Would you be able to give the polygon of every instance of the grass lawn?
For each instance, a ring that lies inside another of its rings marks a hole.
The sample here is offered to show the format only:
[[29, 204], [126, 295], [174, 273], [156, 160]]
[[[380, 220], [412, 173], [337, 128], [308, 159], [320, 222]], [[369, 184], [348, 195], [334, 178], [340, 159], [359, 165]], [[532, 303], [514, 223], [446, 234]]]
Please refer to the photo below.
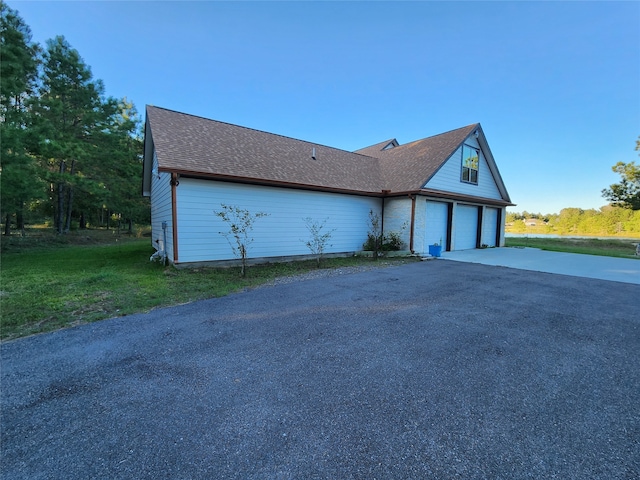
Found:
[[[0, 339], [5, 340], [108, 318], [142, 312], [158, 307], [180, 304], [201, 299], [223, 296], [236, 291], [266, 283], [277, 277], [303, 273], [316, 268], [314, 260], [249, 267], [246, 278], [240, 278], [239, 268], [209, 268], [177, 269], [148, 261], [153, 251], [149, 239], [117, 235], [112, 231], [95, 231], [71, 232], [63, 237], [35, 231], [24, 237], [3, 238], [0, 283]], [[525, 246], [549, 250], [640, 259], [634, 253], [632, 242], [619, 240], [507, 238], [507, 246]], [[323, 259], [323, 269], [368, 264], [374, 260], [359, 258]], [[384, 259], [379, 262], [404, 263], [415, 259]]]
[[527, 247], [538, 248], [544, 250], [584, 254], [628, 258], [640, 259], [640, 257], [635, 255], [635, 246], [632, 244], [640, 242], [640, 240], [635, 241], [615, 239], [615, 238], [600, 240], [602, 239], [582, 238], [514, 238], [510, 237], [505, 239], [507, 247]]
[[[109, 244], [100, 244], [101, 235], [94, 233], [82, 235], [73, 241], [61, 240], [52, 244], [44, 239], [34, 241], [33, 237], [3, 241], [0, 294], [0, 338], [5, 340], [112, 317], [147, 311], [156, 307], [179, 304], [201, 299], [223, 296], [235, 291], [265, 283], [277, 277], [302, 273], [316, 268], [315, 260], [249, 267], [246, 278], [239, 277], [239, 268], [215, 268], [177, 269], [150, 262], [149, 257], [153, 252], [149, 239], [108, 238]], [[371, 259], [357, 258], [323, 259], [323, 269], [371, 263]], [[387, 259], [385, 263], [415, 261], [406, 259]]]

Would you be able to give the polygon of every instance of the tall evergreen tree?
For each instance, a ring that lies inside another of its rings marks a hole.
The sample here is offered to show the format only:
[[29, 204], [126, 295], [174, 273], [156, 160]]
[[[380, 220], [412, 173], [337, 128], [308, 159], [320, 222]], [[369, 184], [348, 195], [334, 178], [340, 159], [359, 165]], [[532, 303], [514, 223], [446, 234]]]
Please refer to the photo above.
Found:
[[30, 112], [27, 105], [29, 100], [34, 93], [37, 79], [40, 46], [33, 42], [30, 29], [16, 11], [8, 7], [5, 2], [0, 1], [0, 152], [2, 163], [0, 178], [0, 200], [3, 218], [5, 218], [5, 235], [10, 234], [11, 217], [15, 213], [18, 226], [24, 230], [24, 216], [25, 204], [44, 197], [44, 186], [34, 157], [27, 150], [30, 118]]
[[142, 136], [140, 130], [140, 118], [133, 104], [125, 99], [118, 101], [110, 99], [105, 107], [109, 114], [109, 122], [105, 129], [106, 134], [98, 138], [98, 149], [95, 159], [95, 178], [99, 180], [99, 187], [93, 191], [87, 206], [84, 210], [95, 210], [95, 206], [104, 207], [110, 212], [117, 214], [131, 227], [133, 222], [149, 223], [149, 200], [140, 195], [140, 181], [142, 170]]
[[97, 151], [98, 137], [104, 135], [109, 119], [108, 108], [109, 102], [104, 100], [104, 86], [100, 80], [94, 80], [90, 68], [61, 35], [47, 42], [47, 48], [44, 57], [43, 72], [39, 95], [37, 114], [37, 136], [40, 140], [38, 147], [39, 155], [49, 171], [49, 180], [54, 187], [53, 197], [54, 227], [58, 233], [69, 232], [76, 193], [86, 193], [98, 188], [97, 183], [91, 174], [92, 165]]
[[17, 13], [0, 0], [0, 30], [2, 42], [0, 53], [0, 143], [2, 162], [0, 172], [2, 217], [7, 219], [4, 233], [8, 234], [13, 214], [23, 224], [25, 206], [46, 198], [50, 200], [42, 210], [53, 215], [53, 224], [58, 233], [69, 232], [73, 218], [79, 220], [81, 228], [91, 215], [104, 210], [118, 214], [129, 223], [150, 221], [148, 201], [142, 198], [138, 189], [142, 166], [142, 144], [139, 117], [132, 103], [105, 96], [102, 80], [94, 80], [90, 68], [62, 36], [48, 40], [44, 54], [38, 45], [32, 42], [30, 29]]

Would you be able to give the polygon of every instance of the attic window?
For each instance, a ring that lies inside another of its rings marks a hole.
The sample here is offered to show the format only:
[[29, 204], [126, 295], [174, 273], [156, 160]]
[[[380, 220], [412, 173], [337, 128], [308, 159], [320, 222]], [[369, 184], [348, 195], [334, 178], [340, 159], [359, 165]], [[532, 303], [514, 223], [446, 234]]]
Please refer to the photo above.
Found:
[[462, 164], [461, 181], [463, 182], [478, 185], [479, 154], [479, 150], [466, 144], [462, 148]]
[[384, 150], [382, 151], [391, 149], [397, 146], [396, 142], [394, 141], [390, 141], [386, 146], [381, 149]]

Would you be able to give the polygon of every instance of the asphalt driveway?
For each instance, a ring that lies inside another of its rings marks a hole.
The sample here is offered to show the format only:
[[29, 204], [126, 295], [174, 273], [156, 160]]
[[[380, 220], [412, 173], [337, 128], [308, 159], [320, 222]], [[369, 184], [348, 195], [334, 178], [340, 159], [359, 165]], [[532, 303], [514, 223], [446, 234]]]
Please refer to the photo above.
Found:
[[354, 274], [266, 287], [222, 298], [169, 308], [1, 344], [1, 478], [232, 478], [253, 479], [348, 478], [633, 479], [640, 477], [640, 291], [637, 285], [449, 261], [430, 261]]

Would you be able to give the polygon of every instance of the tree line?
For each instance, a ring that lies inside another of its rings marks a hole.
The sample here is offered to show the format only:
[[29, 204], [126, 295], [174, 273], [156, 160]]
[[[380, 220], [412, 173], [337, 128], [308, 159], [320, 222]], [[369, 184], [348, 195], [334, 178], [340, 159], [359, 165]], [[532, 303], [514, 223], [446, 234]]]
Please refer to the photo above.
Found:
[[[610, 235], [640, 237], [640, 166], [633, 162], [618, 162], [611, 169], [622, 177], [620, 182], [602, 190], [602, 196], [609, 201], [609, 205], [597, 209], [564, 208], [559, 213], [547, 214], [528, 212], [508, 212], [506, 216], [506, 231], [510, 233], [533, 233], [567, 235], [599, 235], [606, 236]], [[635, 150], [640, 152], [640, 136], [636, 142]]]
[[[75, 227], [106, 226], [112, 221], [149, 223], [149, 202], [139, 194], [142, 165], [142, 142], [141, 119], [134, 105], [125, 98], [121, 99], [106, 96], [103, 81], [93, 78], [90, 68], [62, 35], [49, 40], [44, 47], [32, 41], [31, 30], [17, 12], [0, 0], [0, 152], [2, 164], [0, 170], [0, 215], [5, 225], [5, 234], [9, 235], [12, 224], [24, 233], [25, 222], [48, 218], [57, 233], [62, 234]], [[602, 191], [603, 196], [621, 211], [607, 209], [595, 210], [566, 209], [559, 214], [550, 214], [545, 225], [565, 233], [612, 234], [637, 230], [637, 216], [628, 212], [640, 210], [640, 167], [634, 163], [619, 162], [611, 168], [621, 176], [621, 181]], [[517, 222], [523, 220], [511, 216], [512, 226], [519, 228]], [[640, 138], [635, 149], [640, 150]]]
[[25, 224], [48, 218], [57, 233], [62, 234], [75, 227], [106, 226], [114, 222], [149, 223], [149, 201], [141, 196], [142, 146], [141, 119], [134, 105], [125, 98], [121, 99], [106, 96], [103, 81], [93, 78], [90, 67], [62, 35], [46, 41], [45, 47], [33, 42], [30, 28], [16, 11], [0, 0], [0, 151], [2, 162], [0, 173], [0, 209], [7, 236], [13, 224], [24, 233]]
[[510, 233], [530, 233], [568, 235], [619, 236], [640, 237], [640, 210], [635, 210], [608, 205], [597, 209], [564, 208], [558, 213], [545, 214], [528, 212], [508, 212], [506, 216], [506, 231]]

